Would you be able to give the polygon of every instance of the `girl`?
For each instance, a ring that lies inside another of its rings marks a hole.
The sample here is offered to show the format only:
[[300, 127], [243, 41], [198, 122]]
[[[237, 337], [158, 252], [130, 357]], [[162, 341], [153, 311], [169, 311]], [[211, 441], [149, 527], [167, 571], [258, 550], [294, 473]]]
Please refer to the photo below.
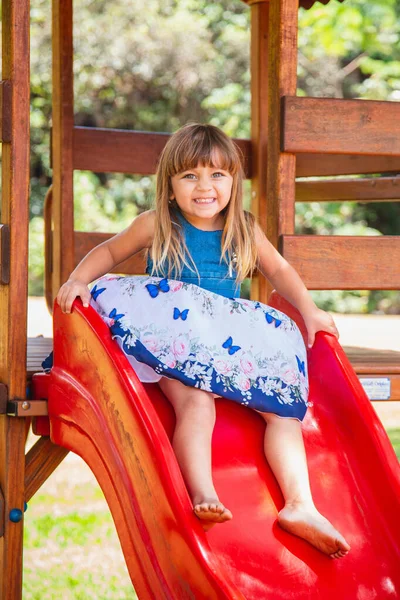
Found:
[[[215, 126], [192, 123], [183, 127], [170, 138], [161, 155], [158, 166], [156, 208], [138, 216], [127, 229], [92, 250], [81, 262], [58, 292], [57, 300], [63, 311], [69, 313], [74, 299], [79, 296], [86, 307], [90, 302], [105, 320], [142, 381], [157, 381], [177, 414], [173, 447], [194, 505], [194, 511], [205, 529], [231, 519], [232, 513], [220, 502], [212, 481], [211, 464], [211, 438], [215, 420], [214, 397], [222, 396], [245, 405], [259, 412], [266, 422], [265, 454], [283, 493], [285, 505], [278, 515], [278, 523], [288, 531], [303, 538], [332, 558], [342, 558], [351, 548], [340, 533], [316, 509], [311, 494], [301, 424], [307, 409], [308, 386], [306, 349], [298, 327], [287, 315], [261, 303], [239, 299], [240, 282], [257, 267], [281, 295], [300, 311], [307, 327], [310, 347], [319, 329], [339, 336], [333, 320], [329, 314], [317, 308], [297, 273], [269, 242], [252, 216], [242, 208], [242, 166], [237, 146]], [[102, 278], [89, 293], [88, 284], [145, 247], [148, 251], [147, 276]]]

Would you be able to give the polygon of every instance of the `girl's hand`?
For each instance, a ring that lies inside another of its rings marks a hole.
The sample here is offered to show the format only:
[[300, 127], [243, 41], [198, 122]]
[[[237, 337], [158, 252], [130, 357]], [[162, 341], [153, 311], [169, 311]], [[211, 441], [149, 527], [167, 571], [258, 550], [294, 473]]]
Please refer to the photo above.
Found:
[[302, 315], [307, 329], [308, 335], [308, 345], [310, 349], [313, 345], [315, 340], [315, 335], [317, 331], [325, 331], [334, 335], [339, 339], [339, 333], [332, 316], [328, 313], [316, 307], [312, 311]]
[[91, 295], [87, 285], [78, 280], [70, 279], [62, 285], [58, 293], [57, 297], [57, 301], [61, 308], [62, 312], [67, 313], [71, 313], [71, 308], [75, 298], [80, 297], [82, 301], [84, 307], [88, 307], [91, 299]]

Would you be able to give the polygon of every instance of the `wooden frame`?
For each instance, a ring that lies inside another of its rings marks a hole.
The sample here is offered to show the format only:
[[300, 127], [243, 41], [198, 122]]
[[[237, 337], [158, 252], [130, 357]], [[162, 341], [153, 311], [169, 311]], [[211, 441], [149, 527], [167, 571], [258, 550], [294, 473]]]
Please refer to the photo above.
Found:
[[[2, 159], [2, 187], [1, 224], [8, 226], [10, 234], [9, 269], [9, 282], [0, 283], [0, 311], [2, 322], [0, 329], [0, 382], [7, 385], [9, 400], [26, 398], [26, 344], [28, 251], [29, 136], [30, 91], [29, 62], [29, 0], [2, 0], [2, 72], [4, 80], [1, 85]], [[16, 508], [23, 512], [24, 506], [25, 438], [25, 421], [1, 414], [0, 419], [0, 451], [1, 523], [0, 528], [3, 532], [0, 542], [0, 600], [22, 598], [22, 554], [23, 520], [17, 523], [11, 521], [9, 517], [11, 509]]]

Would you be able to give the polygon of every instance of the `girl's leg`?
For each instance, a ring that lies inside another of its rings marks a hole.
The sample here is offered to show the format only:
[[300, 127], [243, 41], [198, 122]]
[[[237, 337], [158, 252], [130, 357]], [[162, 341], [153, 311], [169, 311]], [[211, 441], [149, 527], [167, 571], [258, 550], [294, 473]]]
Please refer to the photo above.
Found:
[[173, 438], [173, 448], [193, 503], [196, 516], [207, 523], [204, 528], [209, 529], [213, 524], [223, 522], [232, 518], [231, 512], [220, 502], [212, 481], [211, 458], [211, 444], [212, 434], [215, 423], [215, 403], [213, 394], [194, 388], [186, 386], [179, 381], [162, 378], [159, 383], [161, 389], [173, 406], [176, 417], [176, 425]]
[[350, 549], [348, 543], [329, 521], [318, 512], [313, 501], [310, 486], [306, 456], [301, 428], [301, 424], [298, 420], [289, 418], [281, 418], [274, 414], [268, 413], [261, 413], [267, 424], [264, 443], [265, 454], [269, 464], [280, 486], [285, 501], [285, 505], [278, 515], [278, 522], [286, 530], [306, 540], [323, 552], [334, 558], [340, 558], [346, 555]]

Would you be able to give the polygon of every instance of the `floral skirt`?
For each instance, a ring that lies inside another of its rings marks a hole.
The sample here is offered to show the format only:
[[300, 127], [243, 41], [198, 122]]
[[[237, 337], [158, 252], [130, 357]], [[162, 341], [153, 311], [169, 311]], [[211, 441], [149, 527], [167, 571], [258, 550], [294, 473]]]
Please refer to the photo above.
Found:
[[148, 276], [111, 277], [100, 278], [91, 290], [92, 298], [91, 304], [105, 321], [142, 382], [157, 382], [163, 377], [176, 379], [187, 385], [207, 391], [262, 412], [274, 413], [279, 416], [304, 419], [308, 404], [307, 354], [302, 336], [295, 322], [282, 312], [262, 303], [238, 298], [227, 298], [208, 291], [196, 285]]

